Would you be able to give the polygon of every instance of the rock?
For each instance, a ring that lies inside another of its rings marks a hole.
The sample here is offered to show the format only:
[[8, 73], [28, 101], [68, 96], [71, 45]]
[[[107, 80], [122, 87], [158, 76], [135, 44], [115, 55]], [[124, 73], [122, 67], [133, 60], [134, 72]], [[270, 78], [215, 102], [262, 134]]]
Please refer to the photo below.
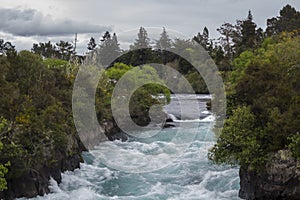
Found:
[[172, 122], [174, 121], [170, 118], [168, 118], [167, 117], [166, 122]]
[[244, 199], [251, 200], [279, 199], [282, 200], [300, 200], [300, 162], [293, 158], [288, 150], [281, 150], [271, 156], [272, 159], [265, 165], [265, 168], [257, 172], [246, 167], [240, 167], [240, 187], [239, 196]]
[[61, 173], [68, 170], [70, 171], [79, 168], [79, 164], [81, 160], [80, 155], [75, 155], [73, 156], [65, 157], [54, 164], [50, 167], [46, 166], [45, 165], [41, 167], [37, 166], [36, 169], [30, 169], [17, 178], [10, 179], [8, 182], [8, 186], [9, 190], [5, 190], [4, 192], [0, 193], [0, 199], [12, 199], [19, 198], [23, 197], [30, 198], [34, 197], [38, 195], [42, 196], [50, 192], [49, 187], [49, 181], [52, 176], [59, 184], [61, 181]]
[[122, 132], [118, 126], [117, 125], [115, 121], [109, 121], [102, 123], [103, 128], [104, 126], [105, 134], [110, 141], [119, 140], [123, 141], [127, 141], [128, 139], [128, 137], [126, 133]]
[[163, 127], [164, 128], [168, 128], [175, 127], [175, 124], [169, 123], [165, 123]]
[[[72, 171], [77, 168], [79, 168], [82, 161], [81, 153], [86, 150], [76, 134], [71, 134], [69, 138], [68, 138], [66, 150], [61, 150], [55, 149], [54, 152], [50, 153], [53, 149], [49, 146], [49, 155], [45, 155], [46, 157], [42, 160], [36, 161], [38, 163], [33, 167], [26, 170], [18, 176], [14, 174], [14, 177], [7, 179], [8, 189], [0, 193], [0, 199], [12, 199], [24, 197], [29, 198], [35, 197], [38, 195], [42, 196], [50, 192], [49, 187], [49, 181], [51, 177], [59, 183], [61, 182], [61, 173], [65, 171]], [[48, 163], [43, 160], [49, 158], [50, 155], [53, 160], [48, 162]]]

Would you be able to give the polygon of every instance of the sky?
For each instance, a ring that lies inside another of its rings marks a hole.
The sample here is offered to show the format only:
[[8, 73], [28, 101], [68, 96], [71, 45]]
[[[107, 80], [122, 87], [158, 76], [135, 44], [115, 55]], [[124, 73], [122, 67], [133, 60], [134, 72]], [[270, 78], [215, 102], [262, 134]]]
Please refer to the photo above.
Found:
[[77, 52], [82, 55], [87, 51], [86, 47], [90, 37], [94, 37], [98, 41], [104, 31], [116, 32], [119, 37], [119, 41], [124, 47], [136, 37], [137, 31], [140, 26], [152, 28], [152, 32], [160, 32], [164, 26], [168, 32], [178, 32], [186, 38], [191, 38], [199, 32], [206, 26], [209, 30], [211, 38], [215, 38], [219, 37], [217, 30], [224, 22], [235, 23], [237, 19], [245, 19], [250, 9], [258, 27], [266, 28], [266, 19], [273, 17], [278, 16], [281, 8], [287, 4], [290, 4], [298, 10], [300, 10], [300, 0], [253, 0], [249, 1], [243, 0], [141, 0], [111, 0], [107, 1], [99, 0], [19, 0], [0, 0], [0, 38], [13, 43], [18, 50], [25, 49], [31, 49], [33, 43], [52, 41], [57, 42], [61, 40], [73, 42], [75, 33], [78, 33]]

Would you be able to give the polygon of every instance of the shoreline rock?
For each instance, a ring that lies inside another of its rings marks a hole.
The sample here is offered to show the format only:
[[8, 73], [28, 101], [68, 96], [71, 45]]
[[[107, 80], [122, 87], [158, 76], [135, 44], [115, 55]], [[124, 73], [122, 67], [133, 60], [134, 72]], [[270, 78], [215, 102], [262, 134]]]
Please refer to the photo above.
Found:
[[42, 196], [50, 192], [49, 188], [50, 180], [50, 176], [59, 184], [62, 178], [61, 173], [68, 171], [72, 171], [80, 167], [80, 163], [82, 159], [80, 155], [74, 155], [63, 159], [56, 163], [54, 167], [42, 166], [41, 168], [33, 169], [29, 169], [27, 173], [25, 173], [18, 178], [9, 180], [8, 184], [9, 190], [4, 191], [0, 198], [7, 199], [12, 199], [24, 197], [28, 198], [32, 198], [38, 196], [38, 195]]
[[39, 195], [42, 196], [50, 192], [49, 188], [50, 182], [50, 176], [58, 183], [60, 183], [62, 178], [61, 174], [66, 171], [72, 171], [78, 168], [80, 168], [80, 164], [83, 160], [81, 155], [82, 151], [86, 150], [85, 148], [79, 139], [78, 135], [72, 135], [74, 134], [70, 135], [69, 134], [66, 150], [64, 151], [56, 149], [56, 150], [48, 155], [46, 159], [54, 158], [55, 160], [47, 162], [43, 160], [37, 161], [37, 164], [33, 167], [26, 170], [19, 175], [12, 178], [7, 178], [8, 189], [0, 192], [0, 199], [8, 200], [12, 199], [25, 197], [26, 198], [31, 198], [35, 197]]
[[262, 200], [269, 199], [292, 200], [300, 200], [300, 162], [293, 158], [288, 150], [281, 150], [276, 153], [272, 155], [271, 159], [265, 166], [262, 170], [257, 172], [246, 167], [241, 167], [239, 172], [240, 178], [240, 186], [239, 197], [249, 200]]

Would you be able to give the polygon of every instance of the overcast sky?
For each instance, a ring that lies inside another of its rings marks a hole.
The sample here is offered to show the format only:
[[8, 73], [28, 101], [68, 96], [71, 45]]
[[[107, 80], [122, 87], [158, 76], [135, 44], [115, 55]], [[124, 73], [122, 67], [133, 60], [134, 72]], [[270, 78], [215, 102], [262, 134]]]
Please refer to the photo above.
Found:
[[[108, 0], [84, 0], [86, 1], [75, 0], [0, 0], [0, 38], [10, 41], [19, 49], [30, 49], [33, 43], [51, 41], [55, 42], [61, 40], [70, 41], [74, 41], [74, 33], [77, 32], [79, 41], [77, 51], [81, 54], [86, 51], [86, 44], [91, 36], [95, 37], [98, 41], [103, 32], [107, 30], [115, 32], [121, 35], [124, 31], [137, 29], [141, 26], [146, 27], [166, 27], [167, 31], [172, 30], [178, 31], [190, 38], [203, 30], [204, 26], [208, 27], [211, 37], [218, 37], [216, 29], [226, 22], [235, 23], [236, 19], [245, 19], [249, 9], [251, 10], [255, 21], [259, 27], [265, 28], [266, 24], [266, 19], [272, 17], [279, 15], [279, 10], [288, 3], [300, 11], [300, 0], [204, 0]], [[124, 36], [119, 42], [127, 42]]]

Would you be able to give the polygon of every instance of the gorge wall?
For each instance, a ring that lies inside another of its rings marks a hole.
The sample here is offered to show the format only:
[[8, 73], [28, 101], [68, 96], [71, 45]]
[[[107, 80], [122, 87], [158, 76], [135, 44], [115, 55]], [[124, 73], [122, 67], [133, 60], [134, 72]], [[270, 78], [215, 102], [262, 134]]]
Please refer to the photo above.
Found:
[[239, 196], [244, 199], [251, 200], [264, 200], [268, 199], [281, 200], [300, 200], [300, 162], [291, 156], [289, 150], [280, 150], [272, 156], [271, 160], [269, 161], [261, 171], [255, 171], [248, 168], [242, 167], [240, 169], [240, 187]]

